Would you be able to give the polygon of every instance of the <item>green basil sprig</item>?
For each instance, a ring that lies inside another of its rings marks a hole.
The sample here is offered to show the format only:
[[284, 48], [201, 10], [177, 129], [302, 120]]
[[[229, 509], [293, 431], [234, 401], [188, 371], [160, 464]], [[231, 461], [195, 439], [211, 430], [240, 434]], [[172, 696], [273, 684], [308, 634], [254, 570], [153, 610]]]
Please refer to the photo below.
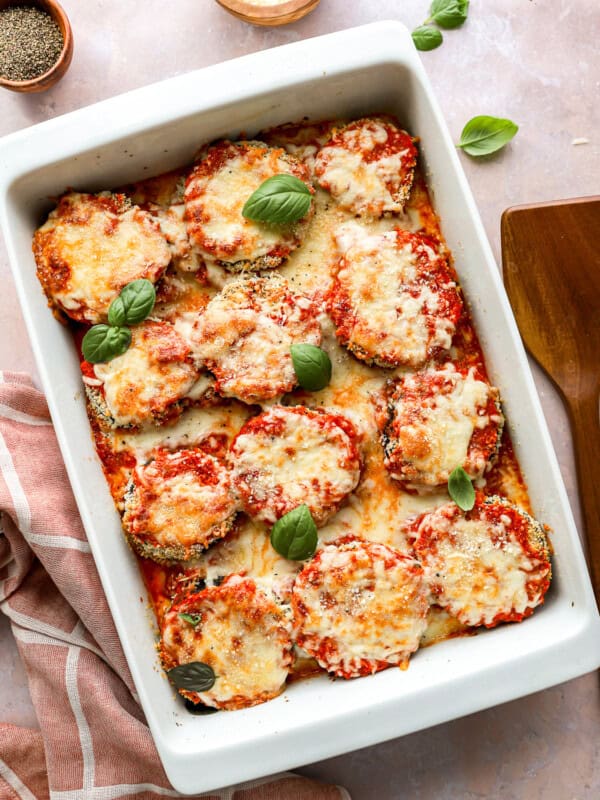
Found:
[[201, 620], [201, 614], [193, 614], [181, 613], [178, 614], [179, 618], [186, 622], [195, 628], [199, 624]]
[[484, 115], [474, 117], [468, 121], [463, 129], [458, 146], [471, 156], [478, 157], [491, 154], [501, 149], [514, 137], [518, 130], [518, 125], [510, 120]]
[[103, 363], [123, 354], [128, 348], [131, 342], [131, 332], [127, 325], [138, 324], [147, 318], [152, 311], [156, 300], [155, 289], [151, 281], [144, 279], [138, 279], [126, 285], [121, 291], [118, 297], [113, 300], [108, 311], [108, 325], [100, 324], [92, 326], [86, 333], [82, 341], [82, 352], [85, 360], [92, 364]]
[[122, 290], [120, 294], [110, 305], [108, 315], [109, 324], [115, 326], [131, 325], [140, 323], [147, 318], [153, 309], [156, 299], [156, 293], [153, 284], [148, 279], [138, 279], [126, 285]]
[[443, 43], [443, 35], [437, 28], [431, 27], [430, 23], [434, 23], [445, 29], [451, 29], [459, 27], [466, 21], [469, 7], [469, 0], [433, 0], [429, 10], [429, 18], [419, 27], [413, 31], [412, 38], [416, 48], [422, 51], [427, 51], [435, 49]]
[[312, 198], [311, 192], [305, 183], [295, 176], [283, 173], [275, 175], [265, 180], [246, 201], [242, 210], [242, 214], [245, 218], [256, 221], [284, 224], [299, 220], [306, 215], [309, 210]]
[[124, 353], [129, 347], [131, 340], [131, 331], [126, 327], [120, 327], [98, 324], [89, 329], [82, 340], [82, 350], [85, 360], [92, 364], [106, 362]]
[[461, 510], [468, 511], [473, 508], [475, 501], [475, 492], [471, 480], [464, 469], [460, 466], [455, 468], [449, 476], [448, 485], [448, 490], [451, 497]]
[[438, 48], [443, 42], [443, 36], [440, 30], [437, 29], [428, 25], [422, 25], [414, 30], [411, 35], [416, 48], [421, 51], [428, 51]]
[[332, 365], [328, 354], [319, 347], [311, 344], [294, 344], [290, 347], [293, 366], [300, 386], [309, 391], [319, 391], [329, 384], [332, 373]]
[[185, 664], [179, 665], [167, 671], [168, 677], [176, 688], [189, 691], [202, 692], [210, 690], [215, 683], [216, 677], [214, 672], [211, 666], [203, 662], [190, 662]]
[[459, 27], [466, 21], [469, 7], [469, 0], [433, 0], [429, 12], [430, 16], [427, 22], [434, 22], [441, 27], [447, 29], [451, 29]]
[[307, 505], [302, 504], [280, 518], [272, 528], [270, 540], [273, 547], [280, 555], [291, 560], [301, 561], [310, 558], [315, 552], [318, 541], [317, 528]]

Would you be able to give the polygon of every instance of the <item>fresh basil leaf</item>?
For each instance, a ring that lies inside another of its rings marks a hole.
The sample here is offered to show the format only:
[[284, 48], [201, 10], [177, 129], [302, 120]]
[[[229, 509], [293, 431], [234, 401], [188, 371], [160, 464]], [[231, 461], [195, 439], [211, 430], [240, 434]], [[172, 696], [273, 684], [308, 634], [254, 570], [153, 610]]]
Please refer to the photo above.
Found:
[[317, 528], [307, 505], [302, 504], [280, 518], [272, 528], [270, 540], [273, 547], [280, 555], [291, 560], [301, 561], [307, 559], [313, 555], [316, 549], [318, 541]]
[[438, 29], [427, 25], [423, 25], [415, 29], [411, 35], [416, 48], [420, 51], [429, 51], [435, 49], [441, 45], [443, 41], [443, 35]]
[[433, 0], [430, 9], [430, 19], [427, 21], [433, 21], [442, 28], [451, 29], [461, 26], [467, 18], [469, 5], [469, 0]]
[[125, 326], [127, 321], [125, 307], [122, 298], [119, 296], [111, 302], [108, 312], [108, 321], [109, 325], [119, 327]]
[[193, 715], [208, 715], [216, 713], [220, 710], [216, 708], [197, 703], [185, 698], [184, 703], [186, 710]]
[[93, 364], [107, 362], [124, 353], [129, 347], [131, 340], [131, 331], [125, 327], [111, 326], [103, 324], [98, 324], [89, 329], [82, 340], [82, 352], [86, 361]]
[[508, 119], [504, 119], [491, 116], [481, 115], [473, 118], [466, 124], [462, 132], [458, 146], [471, 156], [477, 157], [491, 154], [501, 149], [514, 137], [518, 130], [518, 125]]
[[332, 365], [329, 356], [320, 347], [310, 344], [295, 344], [290, 347], [293, 366], [300, 386], [309, 391], [318, 391], [324, 388], [329, 384], [332, 373]]
[[111, 305], [109, 309], [109, 323], [112, 305], [116, 304], [115, 315], [120, 316], [124, 313], [124, 323], [130, 325], [136, 324], [140, 323], [148, 317], [152, 311], [156, 300], [156, 294], [154, 286], [151, 281], [144, 279], [138, 279], [126, 285], [121, 291], [120, 295]]
[[194, 628], [200, 623], [201, 619], [201, 614], [193, 614], [181, 613], [178, 614], [179, 618], [190, 624]]
[[460, 466], [455, 468], [449, 476], [448, 485], [448, 490], [451, 497], [461, 510], [468, 511], [473, 508], [475, 501], [475, 492], [471, 480], [464, 469]]
[[179, 665], [171, 669], [167, 672], [169, 678], [176, 688], [188, 691], [203, 692], [210, 690], [215, 683], [216, 677], [214, 672], [211, 666], [203, 662], [191, 662]]
[[242, 210], [242, 215], [246, 218], [251, 220], [275, 223], [289, 223], [300, 219], [306, 215], [310, 207], [312, 196], [306, 184], [297, 177], [287, 174], [278, 174], [267, 179], [259, 186], [246, 202]]

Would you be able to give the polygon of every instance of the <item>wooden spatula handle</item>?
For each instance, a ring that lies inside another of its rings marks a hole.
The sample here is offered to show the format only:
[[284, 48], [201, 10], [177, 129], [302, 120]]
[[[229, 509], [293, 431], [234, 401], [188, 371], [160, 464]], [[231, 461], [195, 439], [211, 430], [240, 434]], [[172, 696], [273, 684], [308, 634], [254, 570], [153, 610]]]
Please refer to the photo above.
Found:
[[580, 497], [583, 512], [588, 550], [588, 563], [597, 603], [600, 608], [600, 432], [599, 409], [599, 383], [597, 377], [586, 385], [578, 387], [578, 391], [566, 397], [575, 445]]

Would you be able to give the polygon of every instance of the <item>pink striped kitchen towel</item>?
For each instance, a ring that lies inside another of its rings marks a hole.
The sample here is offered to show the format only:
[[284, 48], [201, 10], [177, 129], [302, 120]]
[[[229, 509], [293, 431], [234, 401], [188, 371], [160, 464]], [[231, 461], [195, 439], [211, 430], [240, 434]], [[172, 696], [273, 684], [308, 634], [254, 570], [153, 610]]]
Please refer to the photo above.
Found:
[[[115, 800], [126, 797], [142, 800], [182, 796], [170, 788], [136, 697], [134, 687], [115, 629], [71, 491], [43, 395], [35, 389], [27, 376], [0, 372], [0, 609], [8, 616], [28, 677], [30, 690], [40, 726], [40, 732], [0, 723], [0, 799], [5, 800]], [[350, 800], [346, 790], [290, 774], [284, 774], [201, 796], [219, 800]]]

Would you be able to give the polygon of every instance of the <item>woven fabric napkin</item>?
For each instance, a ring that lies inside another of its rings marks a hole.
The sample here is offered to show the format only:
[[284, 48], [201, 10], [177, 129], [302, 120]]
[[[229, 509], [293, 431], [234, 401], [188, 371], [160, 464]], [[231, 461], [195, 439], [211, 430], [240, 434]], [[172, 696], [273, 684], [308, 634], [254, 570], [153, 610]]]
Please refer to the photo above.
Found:
[[[44, 399], [26, 376], [0, 372], [0, 609], [8, 616], [28, 678], [30, 691], [41, 731], [0, 723], [0, 799], [5, 800], [113, 800], [124, 797], [145, 800], [183, 796], [170, 788], [136, 697], [134, 687], [76, 507]], [[284, 774], [200, 796], [217, 800], [350, 800], [346, 790], [290, 774]]]

